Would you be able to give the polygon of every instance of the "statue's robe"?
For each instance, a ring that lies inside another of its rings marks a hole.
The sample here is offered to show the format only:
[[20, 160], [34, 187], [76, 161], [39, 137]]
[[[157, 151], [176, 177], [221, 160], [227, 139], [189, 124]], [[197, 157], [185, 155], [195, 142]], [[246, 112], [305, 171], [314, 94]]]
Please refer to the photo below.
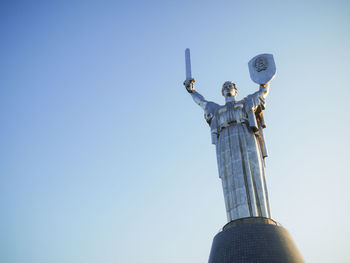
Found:
[[261, 111], [265, 108], [265, 100], [263, 96], [263, 91], [259, 91], [237, 102], [228, 102], [222, 106], [212, 102], [208, 102], [205, 109], [205, 117], [211, 128], [212, 139], [212, 143], [216, 144], [216, 150], [219, 174], [222, 181], [226, 209], [228, 222], [239, 218], [258, 216], [270, 218], [270, 211], [264, 169], [264, 159], [267, 155], [267, 151], [264, 140], [263, 131], [265, 125]]

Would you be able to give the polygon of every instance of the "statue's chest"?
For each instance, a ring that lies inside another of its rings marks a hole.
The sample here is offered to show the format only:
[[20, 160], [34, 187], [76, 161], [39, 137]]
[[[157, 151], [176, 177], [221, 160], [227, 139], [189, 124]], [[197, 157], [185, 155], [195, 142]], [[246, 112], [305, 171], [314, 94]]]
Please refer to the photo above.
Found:
[[247, 115], [244, 110], [244, 106], [243, 103], [228, 103], [218, 109], [216, 113], [216, 116], [219, 126], [227, 126], [233, 123], [243, 122], [247, 119]]

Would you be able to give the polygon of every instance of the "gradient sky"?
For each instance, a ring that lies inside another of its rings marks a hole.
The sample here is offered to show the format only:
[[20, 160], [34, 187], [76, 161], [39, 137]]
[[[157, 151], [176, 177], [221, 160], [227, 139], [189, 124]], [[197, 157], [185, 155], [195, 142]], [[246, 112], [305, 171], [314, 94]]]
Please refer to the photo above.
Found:
[[247, 63], [253, 56], [262, 53], [273, 53], [278, 73], [272, 83], [265, 113], [267, 127], [265, 134], [269, 150], [266, 173], [271, 205], [272, 217], [288, 229], [307, 262], [349, 262], [350, 174], [349, 111], [350, 1], [267, 1], [87, 1], [0, 1], [0, 123], [0, 261], [6, 263], [139, 263], [207, 262], [213, 237], [226, 222], [223, 196], [217, 170], [215, 148], [210, 143], [210, 133], [201, 109], [194, 103], [182, 85], [185, 76], [184, 49], [190, 47], [192, 57], [192, 72], [196, 82], [196, 89], [208, 99], [222, 103], [221, 84], [230, 79], [238, 85], [239, 99], [257, 90], [258, 86], [250, 80]]

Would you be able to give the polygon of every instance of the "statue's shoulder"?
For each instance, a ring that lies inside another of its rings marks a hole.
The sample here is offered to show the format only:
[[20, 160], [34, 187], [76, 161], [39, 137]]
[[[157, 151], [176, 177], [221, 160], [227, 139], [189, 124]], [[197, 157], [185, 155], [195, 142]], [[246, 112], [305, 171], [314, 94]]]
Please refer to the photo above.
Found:
[[240, 100], [235, 102], [235, 104], [241, 105], [242, 103], [242, 105], [246, 102], [246, 98], [244, 98]]
[[261, 90], [259, 90], [255, 92], [246, 96], [243, 100], [248, 101], [253, 99], [257, 99], [257, 98], [261, 97]]
[[247, 106], [251, 104], [252, 104], [253, 101], [257, 98], [256, 93], [253, 93], [248, 95], [240, 101], [242, 101], [242, 104], [247, 105]]
[[218, 108], [223, 107], [218, 104], [214, 102], [209, 101], [206, 106], [205, 111], [205, 112], [214, 114], [217, 110]]
[[209, 101], [206, 106], [204, 111], [204, 115], [205, 119], [210, 126], [212, 121], [212, 120], [215, 116], [215, 114], [217, 111], [221, 106], [218, 104], [214, 102]]

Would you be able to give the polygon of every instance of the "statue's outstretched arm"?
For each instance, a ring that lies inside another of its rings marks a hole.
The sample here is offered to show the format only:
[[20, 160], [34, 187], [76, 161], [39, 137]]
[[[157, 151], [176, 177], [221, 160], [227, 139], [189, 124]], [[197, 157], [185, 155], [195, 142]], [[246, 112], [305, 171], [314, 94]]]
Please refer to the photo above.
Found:
[[192, 98], [196, 104], [197, 104], [204, 110], [205, 110], [208, 102], [203, 96], [196, 91], [195, 91], [193, 83], [196, 81], [193, 79], [188, 79], [184, 81], [184, 85], [185, 85], [187, 91], [191, 94]]
[[219, 105], [213, 102], [208, 101], [200, 94], [196, 91], [195, 90], [193, 85], [194, 81], [194, 79], [186, 79], [184, 83], [185, 86], [187, 91], [191, 94], [192, 98], [196, 104], [198, 104], [204, 111], [204, 117], [211, 129], [211, 135], [212, 143], [215, 144], [217, 143], [218, 133], [217, 124], [215, 120], [214, 115]]
[[[259, 127], [257, 122], [256, 115], [257, 114], [261, 113], [265, 108], [265, 99], [269, 92], [269, 84], [267, 83], [268, 84], [261, 85], [258, 91], [252, 94], [247, 96], [244, 100], [245, 100], [245, 109], [247, 113], [248, 117], [249, 126], [252, 131], [257, 132], [259, 131]], [[266, 127], [261, 114], [260, 119], [262, 127]]]
[[196, 91], [194, 89], [194, 91], [190, 93], [192, 97], [192, 98], [196, 104], [197, 104], [204, 110], [205, 110], [208, 102], [203, 96]]
[[265, 99], [269, 92], [270, 87], [269, 83], [263, 85], [262, 86], [261, 84], [258, 92], [259, 94], [259, 96], [263, 98], [264, 99]]

